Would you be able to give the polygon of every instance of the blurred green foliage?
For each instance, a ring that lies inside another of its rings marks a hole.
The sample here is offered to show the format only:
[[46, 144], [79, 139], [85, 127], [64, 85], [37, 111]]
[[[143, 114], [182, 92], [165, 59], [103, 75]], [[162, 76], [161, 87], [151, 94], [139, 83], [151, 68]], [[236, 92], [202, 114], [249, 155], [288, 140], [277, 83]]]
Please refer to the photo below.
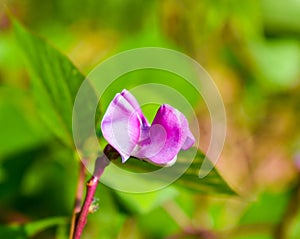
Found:
[[[100, 185], [97, 194], [100, 210], [90, 216], [83, 238], [207, 238], [252, 239], [283, 238], [296, 239], [300, 233], [299, 186], [298, 182], [300, 169], [296, 167], [295, 160], [300, 151], [300, 42], [300, 2], [296, 0], [283, 1], [257, 0], [238, 1], [234, 0], [185, 0], [153, 0], [149, 1], [133, 0], [44, 1], [30, 0], [7, 0], [3, 2], [14, 15], [32, 31], [44, 37], [51, 45], [26, 38], [21, 32], [17, 40], [2, 2], [0, 5], [0, 212], [0, 238], [68, 238], [69, 222], [72, 211], [78, 173], [78, 162], [70, 143], [60, 131], [66, 121], [69, 125], [73, 98], [63, 95], [67, 92], [58, 90], [72, 87], [71, 92], [75, 92], [82, 78], [98, 63], [123, 50], [146, 46], [160, 46], [182, 51], [200, 62], [213, 77], [223, 97], [228, 117], [228, 135], [221, 159], [217, 166], [223, 177], [240, 193], [240, 197], [200, 194], [173, 187], [154, 193], [142, 195], [128, 195]], [[209, 114], [202, 100], [186, 86], [181, 85], [179, 77], [158, 72], [144, 71], [125, 76], [108, 89], [102, 100], [101, 107], [103, 111], [113, 95], [123, 87], [125, 80], [131, 82], [128, 88], [145, 81], [171, 77], [186, 94], [198, 114], [201, 133], [200, 149], [205, 150], [209, 141]], [[26, 46], [35, 59], [34, 64], [24, 64], [25, 60], [20, 50], [20, 43]], [[46, 80], [52, 95], [36, 82], [45, 73], [49, 76]], [[51, 44], [69, 58], [77, 68], [57, 51], [52, 49]], [[71, 68], [75, 75], [67, 75]], [[62, 98], [69, 104], [60, 104]], [[53, 88], [54, 79], [58, 89]]]

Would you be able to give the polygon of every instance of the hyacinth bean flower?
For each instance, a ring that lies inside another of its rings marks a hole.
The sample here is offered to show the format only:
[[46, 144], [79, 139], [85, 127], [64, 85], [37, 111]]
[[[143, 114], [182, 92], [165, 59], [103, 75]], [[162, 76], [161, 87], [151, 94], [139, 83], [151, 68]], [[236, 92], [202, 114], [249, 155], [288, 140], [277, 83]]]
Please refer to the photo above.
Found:
[[122, 92], [117, 94], [109, 105], [101, 123], [101, 129], [104, 137], [110, 145], [114, 147], [118, 151], [122, 158], [123, 164], [131, 156], [141, 159], [143, 159], [153, 164], [160, 165], [172, 165], [177, 160], [177, 155], [181, 149], [186, 150], [194, 144], [195, 140], [189, 128], [188, 122], [186, 118], [181, 112], [169, 105], [165, 104], [161, 105], [157, 112], [151, 126], [143, 114], [137, 101], [133, 95], [127, 90], [123, 90]]

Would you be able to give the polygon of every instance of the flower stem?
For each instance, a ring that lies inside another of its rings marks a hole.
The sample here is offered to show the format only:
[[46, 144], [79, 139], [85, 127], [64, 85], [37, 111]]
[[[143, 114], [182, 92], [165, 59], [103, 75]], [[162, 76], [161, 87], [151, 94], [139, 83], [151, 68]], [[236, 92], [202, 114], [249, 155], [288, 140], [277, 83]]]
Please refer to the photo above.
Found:
[[79, 171], [78, 178], [76, 195], [73, 212], [71, 224], [70, 233], [69, 239], [72, 239], [74, 234], [76, 219], [78, 214], [81, 210], [81, 206], [84, 189], [85, 173], [85, 166], [83, 161], [80, 161], [79, 164]]
[[82, 233], [87, 221], [87, 217], [88, 215], [91, 211], [91, 207], [97, 187], [99, 183], [99, 180], [104, 171], [105, 167], [109, 165], [110, 161], [119, 157], [119, 155], [115, 149], [111, 146], [107, 145], [104, 150], [104, 155], [101, 156], [96, 159], [94, 172], [92, 176], [89, 180], [86, 185], [87, 191], [84, 201], [83, 205], [80, 212], [76, 222], [74, 234], [73, 239], [80, 239]]

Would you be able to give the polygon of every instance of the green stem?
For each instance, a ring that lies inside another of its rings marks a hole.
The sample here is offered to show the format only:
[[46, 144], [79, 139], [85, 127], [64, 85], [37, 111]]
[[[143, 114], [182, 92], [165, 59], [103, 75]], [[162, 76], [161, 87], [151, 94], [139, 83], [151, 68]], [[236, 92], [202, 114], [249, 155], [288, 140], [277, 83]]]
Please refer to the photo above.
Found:
[[298, 212], [300, 208], [300, 182], [297, 182], [297, 183], [292, 190], [292, 194], [288, 205], [281, 221], [277, 226], [274, 233], [274, 238], [277, 239], [283, 239], [287, 238], [287, 232], [288, 228], [291, 224], [292, 220], [294, 219]]

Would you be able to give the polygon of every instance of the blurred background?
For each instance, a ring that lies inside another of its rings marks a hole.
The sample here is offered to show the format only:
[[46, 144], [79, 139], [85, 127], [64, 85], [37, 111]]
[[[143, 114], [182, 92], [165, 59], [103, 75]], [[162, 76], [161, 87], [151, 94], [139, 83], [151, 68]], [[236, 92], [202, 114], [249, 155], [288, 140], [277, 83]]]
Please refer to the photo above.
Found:
[[[40, 119], [31, 91], [29, 71], [25, 66], [23, 57], [17, 44], [4, 5], [30, 30], [40, 35], [72, 60], [84, 75], [100, 62], [121, 51], [139, 47], [154, 46], [171, 48], [182, 52], [197, 60], [209, 73], [215, 81], [223, 98], [227, 114], [227, 138], [217, 168], [226, 181], [238, 192], [239, 196], [202, 195], [171, 187], [159, 192], [142, 195], [133, 195], [116, 192], [100, 184], [97, 194], [100, 206], [99, 210], [90, 216], [83, 238], [150, 238], [181, 238], [272, 239], [299, 239], [300, 231], [300, 128], [300, 0], [247, 0], [243, 1], [233, 0], [98, 0], [54, 0], [50, 1], [28, 0], [2, 0], [0, 7], [0, 221], [0, 238], [56, 238], [68, 238], [68, 219], [72, 213], [78, 170], [73, 151], [67, 148], [51, 133]], [[201, 133], [200, 147], [205, 153], [210, 137], [210, 120], [207, 108], [194, 101]], [[15, 225], [29, 225], [21, 228]]]

